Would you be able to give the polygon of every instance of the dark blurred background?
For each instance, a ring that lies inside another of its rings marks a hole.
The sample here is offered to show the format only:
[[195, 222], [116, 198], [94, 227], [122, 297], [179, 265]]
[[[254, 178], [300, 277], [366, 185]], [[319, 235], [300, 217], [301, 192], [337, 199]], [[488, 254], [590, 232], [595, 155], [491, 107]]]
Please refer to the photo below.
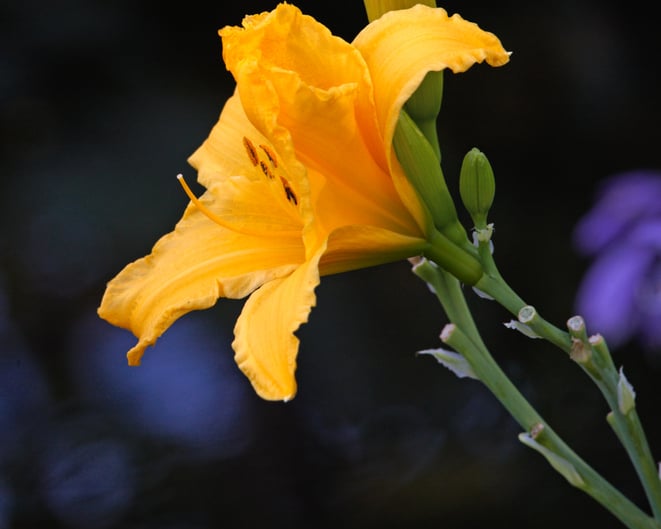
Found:
[[[243, 15], [273, 8], [275, 1], [207, 2], [5, 0], [0, 7], [0, 155], [2, 236], [0, 240], [0, 528], [297, 528], [576, 527], [621, 527], [613, 517], [584, 494], [570, 487], [541, 457], [517, 442], [519, 428], [477, 381], [459, 380], [429, 357], [415, 357], [417, 350], [440, 346], [438, 335], [446, 320], [434, 298], [403, 262], [323, 279], [310, 322], [300, 330], [299, 393], [290, 404], [265, 402], [257, 398], [232, 361], [231, 332], [242, 302], [221, 300], [214, 309], [184, 317], [146, 355], [141, 368], [128, 368], [124, 356], [134, 337], [96, 318], [96, 309], [107, 281], [127, 263], [148, 253], [158, 237], [171, 230], [188, 202], [174, 175], [196, 176], [185, 160], [208, 134], [234, 85], [222, 62], [218, 27], [240, 24]], [[458, 77], [448, 73], [439, 127], [446, 178], [454, 191], [462, 155], [475, 145], [488, 155], [498, 178], [494, 210], [496, 257], [502, 272], [521, 295], [560, 327], [572, 313], [574, 294], [587, 265], [571, 245], [572, 227], [592, 203], [596, 184], [619, 170], [661, 167], [658, 132], [661, 109], [657, 22], [644, 2], [568, 1], [483, 3], [448, 1], [442, 6], [496, 33], [513, 56], [510, 64], [497, 70], [481, 65]], [[596, 390], [562, 352], [503, 328], [510, 316], [497, 305], [468, 296], [496, 358], [542, 414], [583, 457], [642, 506], [646, 505], [635, 477], [605, 420], [607, 408]], [[613, 352], [638, 392], [638, 406], [657, 458], [661, 453], [658, 407], [661, 362], [634, 344]], [[362, 3], [305, 1], [296, 4], [349, 41], [366, 23]]]

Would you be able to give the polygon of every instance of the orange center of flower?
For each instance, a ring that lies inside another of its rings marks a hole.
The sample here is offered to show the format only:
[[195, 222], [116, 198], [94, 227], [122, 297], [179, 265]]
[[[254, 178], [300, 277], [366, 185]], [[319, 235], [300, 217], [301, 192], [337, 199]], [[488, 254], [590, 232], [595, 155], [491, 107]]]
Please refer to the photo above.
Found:
[[[278, 163], [277, 158], [274, 152], [269, 146], [262, 144], [259, 145], [259, 149], [263, 152], [266, 157], [267, 161], [260, 158], [258, 150], [249, 138], [243, 137], [243, 144], [246, 150], [249, 159], [255, 167], [259, 166], [264, 175], [273, 181], [274, 177], [273, 170], [278, 169]], [[287, 179], [279, 175], [279, 178], [284, 189], [287, 200], [296, 205], [298, 204], [298, 199]]]
[[[243, 143], [248, 158], [254, 168], [259, 168], [260, 172], [271, 181], [276, 181], [276, 176], [283, 188], [287, 201], [296, 206], [298, 205], [298, 198], [289, 181], [283, 176], [275, 172], [278, 168], [278, 161], [274, 151], [268, 146], [263, 144], [259, 144], [258, 149], [249, 138], [243, 137]], [[185, 181], [183, 175], [178, 174], [177, 178], [187, 196], [196, 207], [202, 213], [211, 220], [224, 228], [241, 234], [263, 236], [264, 234], [263, 230], [252, 230], [244, 225], [238, 226], [224, 219], [220, 216], [212, 211], [197, 198]]]

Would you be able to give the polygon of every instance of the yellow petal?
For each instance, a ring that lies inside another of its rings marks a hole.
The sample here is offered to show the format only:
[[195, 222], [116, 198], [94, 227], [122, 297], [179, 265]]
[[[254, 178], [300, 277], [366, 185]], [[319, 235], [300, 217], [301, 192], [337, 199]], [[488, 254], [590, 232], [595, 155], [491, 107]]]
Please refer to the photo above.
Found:
[[296, 186], [286, 166], [280, 158], [276, 148], [258, 131], [254, 128], [245, 115], [238, 95], [234, 95], [226, 103], [218, 121], [205, 141], [188, 160], [198, 171], [198, 181], [216, 197], [212, 204], [215, 214], [221, 217], [225, 224], [245, 233], [280, 231], [301, 231], [303, 227], [303, 204], [309, 200], [303, 196], [308, 186]]
[[463, 19], [456, 14], [449, 18], [445, 10], [421, 5], [417, 5], [409, 9], [388, 12], [362, 30], [353, 42], [354, 46], [359, 49], [367, 64], [373, 81], [378, 120], [383, 131], [386, 145], [390, 145], [400, 110], [419, 85], [428, 71], [438, 71], [448, 68], [456, 73], [465, 71], [474, 64], [485, 61], [492, 66], [500, 66], [508, 62], [509, 56], [496, 36], [479, 28], [476, 24]]
[[232, 345], [235, 351], [235, 361], [249, 379], [258, 395], [267, 400], [290, 400], [296, 394], [296, 385], [295, 374], [299, 340], [294, 334], [301, 324], [307, 322], [310, 311], [316, 301], [314, 290], [319, 282], [318, 262], [325, 248], [321, 246], [311, 258], [286, 277], [272, 280], [254, 292], [247, 301], [235, 326], [235, 339]]
[[321, 260], [319, 267], [322, 275], [332, 274], [402, 260], [417, 254], [421, 253], [426, 243], [424, 239], [404, 235], [373, 226], [346, 226], [338, 229], [331, 233], [328, 242], [327, 249]]
[[348, 43], [331, 35], [329, 30], [291, 5], [281, 4], [273, 12], [246, 18], [243, 28], [228, 27], [222, 30], [224, 57], [228, 68], [234, 74], [246, 114], [252, 123], [282, 151], [293, 149], [292, 155], [307, 167], [312, 194], [320, 199], [315, 205], [316, 219], [326, 233], [341, 225], [362, 224], [382, 226], [403, 233], [420, 233], [420, 225], [403, 204], [390, 177], [383, 144], [377, 125], [368, 70], [360, 54]]
[[392, 148], [392, 139], [402, 106], [415, 91], [429, 71], [439, 71], [449, 67], [455, 73], [464, 71], [477, 62], [487, 61], [492, 66], [502, 65], [510, 59], [496, 36], [482, 30], [475, 24], [464, 20], [458, 15], [449, 16], [443, 9], [417, 5], [409, 9], [388, 12], [367, 26], [352, 43], [361, 53], [369, 69], [373, 85], [377, 118], [384, 142], [386, 154], [394, 184], [402, 200], [410, 211], [420, 220], [419, 199], [398, 162]]
[[[349, 92], [356, 101], [356, 120], [372, 155], [382, 166], [386, 166], [382, 145], [374, 112], [371, 83], [366, 65], [358, 50], [342, 39], [332, 35], [328, 29], [310, 16], [302, 14], [297, 7], [287, 4], [279, 4], [274, 11], [244, 19], [243, 28], [229, 26], [219, 31], [223, 41], [223, 57], [227, 67], [236, 79], [249, 117], [261, 131], [270, 130], [275, 126], [278, 114], [261, 111], [264, 105], [273, 106], [281, 96], [296, 97], [296, 91], [303, 86], [315, 91], [320, 98], [335, 97], [332, 93], [338, 90]], [[273, 87], [261, 86], [273, 81], [278, 85]], [[322, 119], [316, 119], [310, 124], [316, 126]]]
[[245, 176], [252, 175], [254, 180], [260, 180], [259, 170], [253, 163], [243, 138], [248, 138], [253, 145], [265, 141], [261, 135], [251, 124], [245, 116], [238, 96], [235, 92], [226, 102], [220, 114], [219, 120], [212, 129], [208, 137], [196, 151], [189, 157], [188, 161], [198, 172], [198, 181], [207, 188], [233, 175], [241, 174]]
[[303, 261], [303, 246], [299, 236], [257, 237], [231, 232], [212, 222], [193, 206], [189, 207], [173, 232], [159, 239], [151, 254], [128, 265], [109, 283], [98, 311], [100, 316], [115, 325], [131, 330], [139, 339], [138, 344], [128, 352], [129, 363], [137, 366], [146, 347], [153, 344], [162, 333], [177, 319], [188, 312], [212, 306], [219, 297], [243, 297], [264, 283], [287, 275]]

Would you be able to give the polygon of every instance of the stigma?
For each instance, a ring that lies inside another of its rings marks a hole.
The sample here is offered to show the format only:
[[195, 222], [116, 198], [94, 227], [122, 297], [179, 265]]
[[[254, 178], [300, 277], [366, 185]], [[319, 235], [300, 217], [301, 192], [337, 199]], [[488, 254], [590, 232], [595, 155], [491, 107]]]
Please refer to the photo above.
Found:
[[199, 211], [211, 220], [222, 227], [231, 231], [248, 235], [263, 235], [263, 234], [253, 230], [245, 229], [245, 227], [238, 228], [238, 227], [229, 223], [213, 212], [202, 203], [194, 194], [186, 182], [182, 174], [181, 173], [177, 175], [177, 179], [187, 196]]

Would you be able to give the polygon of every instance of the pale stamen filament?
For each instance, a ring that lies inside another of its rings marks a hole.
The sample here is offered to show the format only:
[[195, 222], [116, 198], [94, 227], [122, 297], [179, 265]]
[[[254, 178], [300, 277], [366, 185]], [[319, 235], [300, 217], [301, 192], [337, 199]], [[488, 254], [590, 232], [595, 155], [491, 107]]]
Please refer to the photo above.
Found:
[[222, 227], [237, 233], [254, 236], [262, 237], [266, 235], [264, 230], [252, 230], [243, 226], [239, 227], [228, 222], [205, 206], [194, 194], [186, 182], [182, 174], [178, 174], [177, 178], [184, 191], [191, 201], [197, 208], [202, 213], [208, 218]]

